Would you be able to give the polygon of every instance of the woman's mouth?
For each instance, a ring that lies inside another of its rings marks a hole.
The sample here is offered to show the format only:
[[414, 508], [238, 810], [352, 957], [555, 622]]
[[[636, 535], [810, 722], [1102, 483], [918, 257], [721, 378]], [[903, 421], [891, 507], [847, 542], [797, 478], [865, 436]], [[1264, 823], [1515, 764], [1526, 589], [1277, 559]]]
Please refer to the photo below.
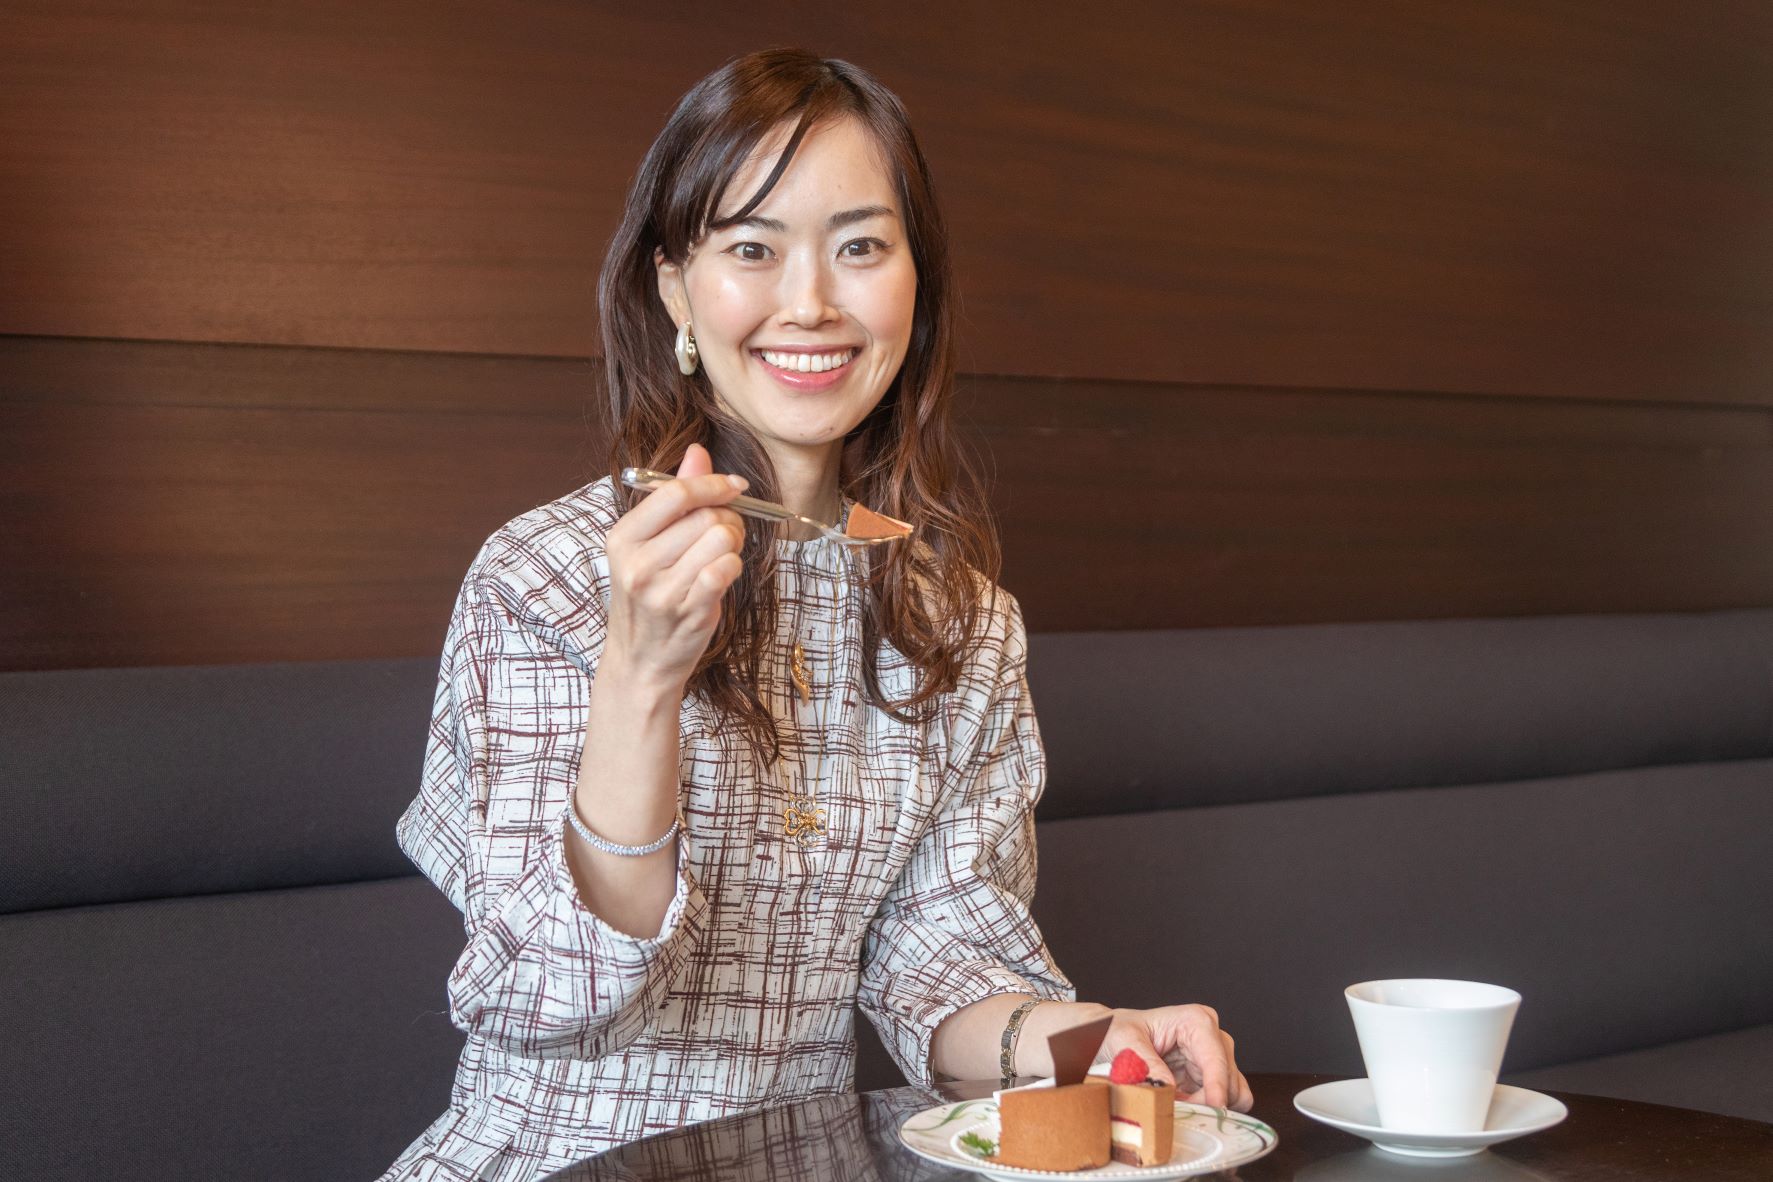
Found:
[[847, 375], [851, 363], [861, 350], [852, 347], [817, 353], [793, 352], [754, 348], [751, 353], [761, 361], [766, 372], [782, 384], [799, 390], [820, 390], [834, 385]]

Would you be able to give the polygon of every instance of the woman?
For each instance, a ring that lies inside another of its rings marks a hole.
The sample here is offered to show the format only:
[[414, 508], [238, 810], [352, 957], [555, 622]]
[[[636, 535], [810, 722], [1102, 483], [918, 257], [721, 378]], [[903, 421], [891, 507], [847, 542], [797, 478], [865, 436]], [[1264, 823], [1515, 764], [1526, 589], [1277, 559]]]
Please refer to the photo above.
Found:
[[[448, 982], [452, 1019], [468, 1033], [450, 1109], [399, 1159], [386, 1177], [528, 1178], [631, 1139], [754, 1107], [853, 1087], [853, 1008], [859, 1003], [912, 1081], [1050, 1072], [1045, 1035], [1111, 1011], [1074, 998], [1026, 910], [1034, 885], [1033, 811], [1046, 768], [1025, 679], [1025, 633], [1016, 600], [992, 584], [998, 557], [983, 498], [947, 427], [953, 372], [948, 256], [927, 169], [898, 100], [860, 69], [795, 51], [768, 51], [732, 62], [686, 94], [641, 166], [603, 270], [599, 299], [614, 442], [612, 466], [675, 467], [676, 480], [645, 496], [606, 478], [515, 520], [491, 538], [467, 575], [447, 639], [421, 792], [400, 823], [401, 846], [465, 914], [468, 943]], [[1247, 1108], [1251, 1097], [1210, 1009], [1116, 1011], [1104, 1053], [1131, 1046], [1198, 1100]], [[834, 523], [857, 501], [916, 525], [914, 539], [859, 551], [800, 529], [778, 535], [726, 507], [742, 488]]]

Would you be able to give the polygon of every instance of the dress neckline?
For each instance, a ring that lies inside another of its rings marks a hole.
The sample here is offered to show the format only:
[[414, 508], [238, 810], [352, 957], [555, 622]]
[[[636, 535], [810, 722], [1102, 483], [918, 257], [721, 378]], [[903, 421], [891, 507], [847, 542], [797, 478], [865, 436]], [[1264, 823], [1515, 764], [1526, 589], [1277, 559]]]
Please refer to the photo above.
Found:
[[[850, 548], [834, 539], [821, 534], [807, 539], [795, 540], [782, 537], [775, 538], [775, 551], [779, 557], [793, 558], [828, 569], [835, 569], [842, 564], [845, 552]], [[847, 496], [841, 496], [840, 516], [845, 516], [856, 501]]]

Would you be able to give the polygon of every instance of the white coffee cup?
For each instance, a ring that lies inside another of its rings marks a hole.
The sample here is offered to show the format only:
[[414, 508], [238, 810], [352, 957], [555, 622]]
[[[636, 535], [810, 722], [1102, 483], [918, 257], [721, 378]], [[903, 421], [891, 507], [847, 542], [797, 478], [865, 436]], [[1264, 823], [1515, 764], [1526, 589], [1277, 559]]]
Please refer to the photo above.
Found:
[[1514, 989], [1474, 982], [1432, 979], [1392, 979], [1351, 985], [1345, 991], [1374, 1096], [1380, 1123], [1384, 1128], [1417, 1133], [1466, 1133], [1484, 1129], [1506, 1044], [1521, 997]]

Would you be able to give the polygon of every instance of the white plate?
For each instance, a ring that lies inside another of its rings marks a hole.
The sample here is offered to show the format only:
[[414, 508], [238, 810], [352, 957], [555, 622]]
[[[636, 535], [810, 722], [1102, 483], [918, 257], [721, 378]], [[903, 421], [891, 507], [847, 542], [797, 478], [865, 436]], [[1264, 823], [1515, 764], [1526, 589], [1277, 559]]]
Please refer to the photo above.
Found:
[[997, 1102], [988, 1098], [939, 1105], [908, 1118], [899, 1129], [901, 1142], [920, 1157], [953, 1168], [969, 1169], [1001, 1182], [1048, 1178], [1148, 1180], [1154, 1182], [1229, 1169], [1264, 1156], [1278, 1144], [1274, 1130], [1256, 1118], [1223, 1109], [1177, 1101], [1174, 1149], [1170, 1163], [1143, 1168], [1114, 1162], [1099, 1168], [1061, 1172], [1033, 1170], [995, 1164], [959, 1147], [959, 1137], [970, 1132], [995, 1141], [998, 1127]]
[[1465, 1133], [1413, 1133], [1380, 1127], [1370, 1079], [1360, 1078], [1322, 1084], [1299, 1092], [1294, 1099], [1295, 1108], [1306, 1116], [1368, 1140], [1387, 1152], [1411, 1156], [1440, 1158], [1470, 1156], [1496, 1144], [1555, 1126], [1567, 1117], [1567, 1109], [1560, 1101], [1537, 1092], [1507, 1085], [1496, 1086], [1484, 1129]]

